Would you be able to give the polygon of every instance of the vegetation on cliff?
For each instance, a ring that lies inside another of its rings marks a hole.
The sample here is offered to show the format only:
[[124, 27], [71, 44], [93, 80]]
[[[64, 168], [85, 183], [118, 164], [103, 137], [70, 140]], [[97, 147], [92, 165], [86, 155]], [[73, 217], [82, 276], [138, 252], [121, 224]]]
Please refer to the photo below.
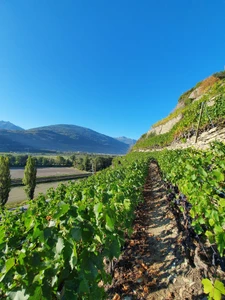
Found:
[[[178, 100], [180, 107], [173, 111], [169, 116], [152, 126], [153, 130], [149, 132], [141, 137], [133, 148], [135, 150], [140, 148], [153, 149], [164, 147], [169, 145], [174, 141], [181, 141], [196, 134], [201, 106], [203, 102], [205, 104], [200, 125], [200, 131], [203, 131], [210, 127], [217, 126], [224, 126], [225, 106], [225, 71], [215, 73], [215, 74], [196, 84], [196, 86], [183, 94]], [[162, 134], [157, 134], [154, 130], [156, 128], [164, 125], [169, 121], [177, 117], [179, 115], [181, 115], [181, 119], [167, 132]]]

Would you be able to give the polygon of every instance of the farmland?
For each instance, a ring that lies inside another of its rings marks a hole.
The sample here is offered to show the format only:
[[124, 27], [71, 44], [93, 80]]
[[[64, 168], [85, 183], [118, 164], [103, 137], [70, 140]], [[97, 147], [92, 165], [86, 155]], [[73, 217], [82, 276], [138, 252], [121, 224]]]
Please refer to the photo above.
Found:
[[[22, 295], [24, 299], [53, 299], [65, 293], [65, 299], [70, 297], [78, 299], [106, 299], [107, 294], [113, 299], [120, 299], [117, 295], [124, 297], [129, 293], [137, 299], [154, 299], [149, 294], [156, 295], [155, 299], [167, 299], [168, 290], [161, 289], [172, 283], [176, 283], [173, 287], [173, 294], [180, 296], [181, 286], [185, 288], [181, 292], [183, 298], [184, 293], [203, 299], [202, 284], [212, 281], [211, 267], [215, 267], [214, 273], [217, 277], [215, 284], [221, 286], [221, 295], [223, 292], [223, 280], [219, 272], [224, 272], [224, 231], [224, 192], [223, 188], [224, 176], [224, 144], [213, 144], [209, 151], [185, 150], [144, 153], [131, 153], [127, 156], [114, 159], [113, 168], [109, 168], [75, 185], [60, 186], [55, 190], [50, 191], [48, 195], [39, 197], [34, 201], [29, 201], [29, 208], [22, 213], [12, 213], [7, 210], [2, 210], [1, 226], [2, 230], [2, 246], [1, 265], [6, 266], [2, 271], [1, 290], [3, 299], [10, 294]], [[115, 269], [106, 271], [104, 263], [105, 257], [109, 261], [116, 260]], [[203, 277], [200, 269], [202, 265], [209, 271], [208, 279]], [[202, 252], [202, 246], [210, 259], [205, 256], [200, 260], [197, 250]], [[213, 265], [212, 258], [216, 253], [217, 265]], [[195, 283], [190, 286], [186, 284], [187, 278]], [[34, 274], [33, 260], [38, 259]], [[119, 258], [123, 248], [124, 252], [121, 262]], [[18, 279], [15, 287], [13, 275]], [[38, 285], [31, 285], [38, 278]], [[111, 286], [107, 291], [107, 286], [111, 281]], [[210, 218], [213, 212], [215, 219]], [[136, 214], [136, 221], [132, 222]], [[198, 237], [197, 241], [192, 238]], [[213, 203], [210, 199], [215, 199]], [[198, 203], [193, 202], [197, 199]]]
[[[52, 187], [55, 188], [62, 182], [66, 184], [70, 180], [82, 177], [88, 176], [89, 173], [74, 168], [68, 167], [51, 167], [47, 168], [37, 168], [37, 184], [35, 190], [35, 198], [41, 193], [45, 194], [48, 189]], [[10, 192], [9, 197], [7, 204], [12, 205], [12, 203], [18, 204], [18, 203], [27, 199], [26, 195], [24, 190], [22, 186], [22, 180], [24, 172], [24, 168], [11, 168], [10, 170], [12, 181], [12, 188]]]
[[[36, 182], [39, 183], [54, 182], [64, 180], [72, 180], [72, 179], [85, 177], [90, 175], [90, 173], [73, 168], [69, 167], [50, 167], [46, 168], [37, 168], [37, 178]], [[10, 170], [12, 182], [12, 186], [18, 186], [23, 185], [22, 180], [24, 172], [24, 168], [11, 168]]]
[[[24, 189], [22, 186], [18, 186], [16, 187], [12, 187], [11, 191], [10, 192], [7, 204], [11, 206], [13, 203], [17, 204], [27, 199]], [[67, 184], [69, 182], [67, 181], [57, 181], [55, 182], [43, 183], [37, 184], [35, 190], [35, 194], [34, 196], [36, 197], [41, 193], [45, 194], [50, 187], [55, 188], [61, 183]]]
[[[48, 177], [68, 175], [75, 175], [87, 173], [74, 168], [68, 167], [50, 167], [48, 168], [37, 168], [37, 177]], [[22, 179], [23, 177], [24, 172], [24, 168], [11, 168], [10, 172], [11, 174], [11, 178], [14, 179]]]

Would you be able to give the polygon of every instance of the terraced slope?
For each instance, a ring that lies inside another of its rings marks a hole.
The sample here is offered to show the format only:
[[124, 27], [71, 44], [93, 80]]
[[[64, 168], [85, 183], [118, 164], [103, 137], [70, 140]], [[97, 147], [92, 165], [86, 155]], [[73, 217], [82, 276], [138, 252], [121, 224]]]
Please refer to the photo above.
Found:
[[[197, 134], [197, 130], [202, 107], [202, 115], [199, 130], [199, 134], [213, 128], [220, 129], [225, 127], [225, 71], [222, 71], [213, 75], [198, 83], [197, 83], [195, 87], [189, 90], [179, 97], [177, 108], [167, 117], [153, 125], [151, 129], [141, 137], [133, 148], [133, 150], [144, 149], [149, 150], [162, 148], [175, 143], [186, 143], [186, 141]], [[225, 133], [224, 138], [225, 140]]]

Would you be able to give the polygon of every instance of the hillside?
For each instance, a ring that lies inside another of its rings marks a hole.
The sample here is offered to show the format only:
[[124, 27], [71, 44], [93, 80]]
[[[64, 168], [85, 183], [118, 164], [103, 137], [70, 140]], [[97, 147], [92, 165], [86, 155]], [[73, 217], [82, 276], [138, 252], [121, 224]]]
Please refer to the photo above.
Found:
[[[139, 139], [133, 149], [146, 151], [157, 150], [168, 146], [171, 148], [175, 145], [180, 144], [181, 148], [187, 146], [194, 145], [198, 126], [200, 113], [202, 108], [202, 116], [200, 121], [198, 134], [201, 141], [201, 134], [205, 133], [211, 129], [215, 138], [217, 136], [219, 140], [225, 140], [225, 134], [224, 130], [225, 124], [224, 120], [225, 114], [225, 71], [218, 72], [198, 83], [192, 88], [180, 96], [178, 103], [174, 111], [165, 118], [152, 126], [152, 128]], [[207, 143], [206, 139], [202, 138], [203, 143]], [[218, 132], [218, 136], [215, 133]]]
[[0, 121], [0, 129], [11, 130], [24, 130], [24, 129], [16, 125], [15, 125], [12, 123], [8, 121]]
[[75, 151], [96, 153], [117, 154], [125, 154], [130, 146], [111, 137], [102, 134], [87, 128], [74, 125], [64, 125], [57, 125], [47, 126], [20, 131], [16, 130], [8, 130], [0, 129], [0, 151], [3, 152], [15, 151], [26, 152], [54, 151], [67, 152], [75, 152]]
[[117, 139], [117, 140], [129, 145], [129, 146], [133, 146], [136, 142], [136, 140], [135, 139], [131, 139], [123, 136], [121, 137], [114, 138]]

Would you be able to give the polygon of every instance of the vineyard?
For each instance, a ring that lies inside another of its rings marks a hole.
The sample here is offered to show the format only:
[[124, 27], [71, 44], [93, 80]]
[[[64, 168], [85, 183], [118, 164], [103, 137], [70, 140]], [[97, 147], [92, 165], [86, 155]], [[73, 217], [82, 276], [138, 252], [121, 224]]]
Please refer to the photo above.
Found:
[[72, 183], [68, 186], [60, 185], [56, 190], [50, 189], [46, 196], [40, 196], [36, 201], [30, 202], [29, 209], [25, 212], [16, 211], [12, 212], [2, 209], [1, 213], [0, 256], [1, 271], [0, 276], [0, 299], [100, 299], [104, 298], [104, 290], [102, 286], [110, 281], [110, 275], [106, 272], [104, 261], [118, 257], [124, 242], [124, 233], [130, 235], [134, 209], [142, 199], [142, 189], [148, 171], [149, 159], [134, 161], [126, 160], [126, 162], [115, 164], [114, 168], [109, 169], [87, 179], [78, 184]]
[[158, 0], [131, 1], [83, 0], [0, 0], [0, 97], [1, 101], [0, 114], [0, 300], [225, 300], [225, 0], [174, 1]]
[[168, 206], [173, 215], [179, 231], [184, 233], [181, 243], [186, 257], [192, 266], [196, 268], [196, 259], [200, 259], [199, 253], [203, 253], [202, 263], [206, 271], [204, 284], [205, 292], [210, 294], [213, 299], [220, 299], [225, 292], [223, 283], [225, 268], [224, 252], [225, 248], [225, 145], [221, 143], [214, 143], [208, 151], [201, 152], [192, 149], [139, 154], [133, 152], [122, 158], [114, 159], [113, 167], [104, 170], [79, 183], [71, 183], [67, 186], [61, 184], [56, 190], [50, 189], [46, 196], [42, 195], [35, 201], [31, 202], [28, 210], [24, 212], [18, 211], [10, 212], [2, 208], [1, 212], [0, 257], [1, 268], [0, 277], [0, 291], [2, 299], [103, 299], [107, 297], [104, 287], [111, 282], [110, 268], [114, 259], [119, 257], [124, 246], [125, 238], [131, 235], [135, 209], [143, 200], [143, 187], [147, 177], [150, 161], [157, 161], [167, 192], [167, 200]]
[[[161, 134], [156, 134], [153, 132], [149, 134], [144, 134], [135, 145], [133, 149], [137, 150], [140, 149], [155, 149], [165, 147], [176, 141], [180, 141], [184, 142], [193, 135], [196, 135], [199, 119], [201, 105], [205, 103], [205, 108], [202, 115], [199, 131], [203, 132], [210, 128], [217, 126], [220, 127], [224, 127], [225, 103], [225, 77], [218, 78], [214, 75], [199, 83], [195, 87], [181, 96], [179, 101], [183, 103], [183, 106], [177, 109], [166, 118], [157, 123], [152, 126], [154, 128], [167, 122], [180, 115], [181, 117], [180, 121], [175, 124], [168, 132]], [[199, 99], [193, 99], [189, 98], [192, 91], [201, 86], [204, 91]], [[224, 76], [224, 72], [220, 73]]]
[[[221, 143], [215, 142], [209, 151], [198, 151], [191, 149], [180, 151], [164, 151], [160, 154], [155, 154], [159, 163], [168, 191], [168, 201], [176, 219], [179, 230], [185, 231], [185, 237], [182, 242], [187, 256], [191, 265], [196, 268], [196, 258], [199, 259], [198, 252], [203, 251], [206, 263], [200, 265], [205, 271], [205, 277], [212, 265], [211, 275], [217, 276], [220, 280], [224, 280], [225, 264], [225, 163], [225, 145]], [[225, 295], [225, 288], [222, 282], [216, 279], [214, 284], [207, 278], [202, 281], [205, 292], [209, 294], [210, 299], [221, 299], [221, 295]]]
[[[144, 155], [154, 157], [158, 162], [167, 192], [167, 201], [177, 223], [178, 230], [185, 233], [182, 242], [186, 256], [193, 267], [197, 266], [197, 260], [200, 260], [199, 267], [205, 270], [205, 277], [211, 274], [211, 282], [208, 278], [203, 279], [204, 291], [210, 295], [211, 299], [221, 299], [221, 295], [225, 295], [225, 288], [223, 284], [220, 280], [224, 280], [225, 270], [225, 146], [223, 143], [215, 142], [208, 151], [198, 151], [190, 148], [185, 150], [176, 150], [172, 151], [164, 150], [160, 152], [153, 152]], [[199, 252], [204, 256], [203, 260], [200, 259]], [[214, 287], [212, 281], [216, 281]]]

